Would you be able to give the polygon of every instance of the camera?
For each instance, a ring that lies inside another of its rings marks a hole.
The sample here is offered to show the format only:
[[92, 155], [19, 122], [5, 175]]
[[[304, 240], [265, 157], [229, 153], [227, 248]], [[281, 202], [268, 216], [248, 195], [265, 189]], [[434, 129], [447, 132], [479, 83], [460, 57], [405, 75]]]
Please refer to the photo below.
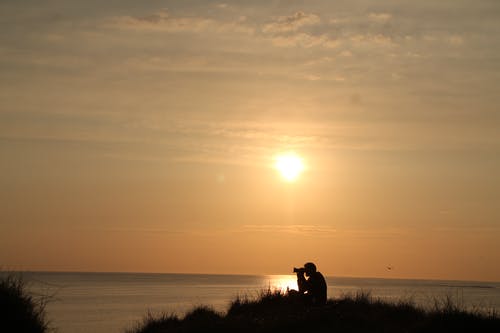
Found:
[[301, 273], [305, 271], [305, 269], [303, 268], [298, 268], [294, 267], [293, 270], [294, 273]]

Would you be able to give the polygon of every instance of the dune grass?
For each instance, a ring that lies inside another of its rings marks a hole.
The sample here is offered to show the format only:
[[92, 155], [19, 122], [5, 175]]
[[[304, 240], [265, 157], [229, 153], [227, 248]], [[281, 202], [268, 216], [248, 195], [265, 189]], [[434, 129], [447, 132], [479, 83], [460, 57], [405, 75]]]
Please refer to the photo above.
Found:
[[300, 300], [288, 297], [283, 292], [267, 290], [262, 292], [257, 298], [239, 297], [232, 301], [226, 313], [220, 313], [206, 306], [196, 307], [182, 318], [172, 315], [163, 315], [156, 317], [149, 315], [133, 329], [127, 333], [203, 332], [348, 332], [352, 333], [363, 332], [487, 332], [500, 332], [500, 317], [495, 313], [487, 314], [462, 310], [449, 299], [437, 303], [432, 310], [425, 310], [416, 306], [410, 301], [391, 303], [372, 298], [369, 293], [360, 293], [350, 296], [344, 296], [338, 299], [331, 299], [323, 306], [310, 306], [303, 304]]
[[45, 314], [46, 297], [34, 297], [27, 289], [26, 284], [20, 276], [12, 274], [6, 274], [0, 277], [0, 332], [33, 333], [44, 333], [49, 331], [48, 324]]

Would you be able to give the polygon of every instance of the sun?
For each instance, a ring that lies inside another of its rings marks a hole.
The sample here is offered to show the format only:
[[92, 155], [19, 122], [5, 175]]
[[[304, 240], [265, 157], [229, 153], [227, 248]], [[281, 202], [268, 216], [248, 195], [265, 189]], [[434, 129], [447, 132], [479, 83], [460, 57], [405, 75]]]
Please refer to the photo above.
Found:
[[284, 154], [280, 154], [275, 157], [275, 162], [274, 166], [279, 172], [285, 181], [290, 182], [294, 182], [304, 170], [304, 164], [302, 158], [294, 153], [286, 153]]

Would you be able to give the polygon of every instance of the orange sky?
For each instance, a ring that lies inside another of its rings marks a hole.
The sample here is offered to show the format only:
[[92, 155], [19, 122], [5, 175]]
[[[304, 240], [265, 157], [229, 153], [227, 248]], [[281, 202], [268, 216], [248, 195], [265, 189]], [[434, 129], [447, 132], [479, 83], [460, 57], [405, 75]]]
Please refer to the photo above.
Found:
[[[500, 139], [498, 107], [500, 4], [490, 1], [377, 1], [289, 1], [257, 2], [156, 1], [82, 2], [60, 0], [42, 6], [30, 1], [0, 3], [0, 265], [3, 269], [86, 271], [112, 271], [286, 274], [306, 261], [314, 261], [325, 275], [379, 277], [484, 280], [500, 281]], [[306, 169], [294, 182], [285, 182], [273, 166], [277, 154], [293, 151], [303, 159]]]

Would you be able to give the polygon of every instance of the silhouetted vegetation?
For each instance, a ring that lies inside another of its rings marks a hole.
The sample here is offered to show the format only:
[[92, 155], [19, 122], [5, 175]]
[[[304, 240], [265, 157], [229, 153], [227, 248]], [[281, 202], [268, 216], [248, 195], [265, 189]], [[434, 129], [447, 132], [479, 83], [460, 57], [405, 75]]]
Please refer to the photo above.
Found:
[[25, 284], [21, 277], [12, 275], [0, 276], [0, 332], [31, 333], [42, 333], [48, 331], [48, 323], [45, 317], [45, 308], [46, 298], [42, 297], [36, 298], [28, 292]]
[[368, 292], [336, 299], [330, 299], [325, 306], [307, 306], [300, 299], [288, 297], [280, 291], [263, 291], [258, 298], [238, 297], [230, 305], [226, 314], [219, 313], [208, 307], [199, 307], [186, 314], [184, 318], [171, 315], [163, 315], [157, 318], [148, 315], [138, 327], [128, 332], [133, 333], [197, 332], [347, 332], [351, 333], [368, 332], [500, 332], [500, 317], [494, 312], [487, 314], [476, 311], [472, 312], [461, 309], [448, 299], [443, 302], [436, 302], [433, 310], [425, 310], [416, 306], [410, 301], [402, 301], [398, 303], [391, 303], [372, 298]]

